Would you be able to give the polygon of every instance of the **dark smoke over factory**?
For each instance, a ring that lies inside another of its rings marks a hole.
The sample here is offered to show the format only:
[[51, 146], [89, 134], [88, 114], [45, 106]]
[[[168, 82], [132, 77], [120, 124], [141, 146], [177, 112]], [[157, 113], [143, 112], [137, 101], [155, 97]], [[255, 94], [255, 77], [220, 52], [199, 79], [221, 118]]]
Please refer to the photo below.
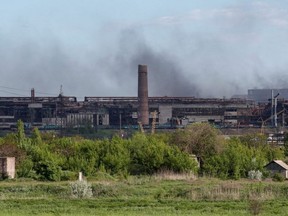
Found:
[[[138, 128], [138, 124], [148, 128], [152, 122], [156, 122], [156, 128], [173, 128], [184, 127], [195, 122], [208, 122], [219, 127], [237, 128], [242, 127], [259, 127], [265, 125], [275, 126], [287, 126], [287, 112], [288, 102], [285, 94], [288, 90], [273, 90], [275, 93], [272, 98], [271, 90], [249, 90], [248, 98], [233, 98], [229, 99], [221, 98], [170, 97], [148, 97], [148, 72], [147, 65], [138, 65], [138, 97], [85, 97], [83, 101], [77, 101], [77, 97], [60, 94], [56, 97], [38, 97], [32, 88], [30, 97], [0, 97], [0, 128], [8, 130], [14, 128], [18, 120], [21, 119], [27, 128], [38, 127], [44, 130], [52, 129], [75, 128], [87, 127], [92, 128], [115, 129]], [[137, 74], [135, 70], [135, 79]]]

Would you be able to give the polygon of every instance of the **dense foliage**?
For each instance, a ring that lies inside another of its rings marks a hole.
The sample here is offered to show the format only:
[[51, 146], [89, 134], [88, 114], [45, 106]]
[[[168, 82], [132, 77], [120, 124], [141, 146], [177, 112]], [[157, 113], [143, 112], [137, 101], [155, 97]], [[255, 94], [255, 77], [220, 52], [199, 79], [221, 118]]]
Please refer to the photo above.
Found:
[[[56, 181], [61, 180], [73, 180], [77, 178], [77, 173], [81, 171], [85, 176], [96, 177], [101, 173], [105, 173], [125, 177], [129, 175], [138, 175], [153, 174], [165, 170], [181, 173], [186, 172], [190, 172], [202, 174], [225, 179], [229, 178], [236, 179], [249, 177], [249, 171], [258, 171], [264, 174], [263, 166], [271, 160], [284, 158], [284, 151], [278, 147], [268, 145], [265, 136], [261, 135], [253, 134], [226, 139], [225, 140], [218, 130], [212, 127], [208, 124], [194, 124], [184, 129], [180, 129], [171, 134], [156, 134], [152, 135], [139, 133], [135, 133], [131, 138], [125, 139], [116, 136], [111, 139], [91, 140], [85, 139], [81, 137], [59, 137], [54, 134], [48, 133], [42, 133], [36, 128], [29, 137], [25, 135], [23, 123], [19, 121], [17, 131], [6, 136], [0, 139], [0, 156], [12, 156], [16, 157], [17, 176], [20, 177], [42, 180]], [[199, 169], [195, 157], [199, 162]]]
[[209, 124], [201, 123], [196, 123], [183, 130], [176, 131], [172, 136], [170, 143], [177, 146], [184, 151], [191, 153], [196, 155], [200, 162], [200, 174], [227, 179], [227, 178], [232, 179], [247, 178], [249, 171], [255, 170], [263, 171], [265, 174], [264, 166], [272, 160], [284, 158], [284, 151], [277, 146], [272, 146], [267, 143], [267, 139], [264, 135], [258, 134], [250, 134], [237, 137], [231, 137], [224, 139], [215, 128], [211, 127]]
[[82, 171], [85, 176], [96, 176], [101, 172], [107, 173], [113, 175], [119, 175], [124, 177], [130, 174], [152, 174], [164, 170], [170, 170], [176, 172], [197, 172], [197, 163], [188, 153], [180, 151], [178, 147], [168, 145], [160, 136], [154, 135], [136, 134], [129, 139], [123, 139], [117, 136], [111, 139], [95, 140], [89, 140], [79, 137], [58, 137], [54, 134], [41, 134], [38, 129], [34, 129], [30, 137], [25, 136], [23, 123], [19, 122], [16, 134], [10, 134], [0, 140], [0, 156], [15, 156], [17, 161], [16, 168], [18, 177], [32, 178], [40, 180], [46, 180], [53, 181], [75, 179], [78, 172]]

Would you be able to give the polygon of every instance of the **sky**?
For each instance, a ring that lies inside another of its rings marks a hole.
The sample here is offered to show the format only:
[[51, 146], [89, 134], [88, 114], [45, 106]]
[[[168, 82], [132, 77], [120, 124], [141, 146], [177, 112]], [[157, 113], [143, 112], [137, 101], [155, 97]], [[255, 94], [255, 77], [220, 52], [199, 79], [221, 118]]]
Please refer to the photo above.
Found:
[[148, 68], [149, 96], [184, 96], [228, 98], [234, 95], [247, 94], [247, 89], [258, 88], [288, 88], [288, 0], [204, 0], [80, 0], [0, 0], [0, 96], [30, 96], [30, 88], [35, 88], [36, 96], [58, 96], [61, 87], [65, 96], [77, 96], [79, 100], [83, 100], [84, 96], [137, 96], [137, 73], [138, 64], [147, 64]]

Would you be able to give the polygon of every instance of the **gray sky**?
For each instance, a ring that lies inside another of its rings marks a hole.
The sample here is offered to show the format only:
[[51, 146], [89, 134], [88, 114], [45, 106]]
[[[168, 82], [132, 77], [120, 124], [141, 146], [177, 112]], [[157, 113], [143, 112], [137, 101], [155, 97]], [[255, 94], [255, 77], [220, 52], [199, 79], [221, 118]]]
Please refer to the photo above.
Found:
[[246, 94], [248, 88], [288, 88], [288, 0], [258, 1], [209, 0], [205, 1], [187, 0], [112, 0], [108, 1], [100, 0], [0, 0], [0, 71], [1, 75], [0, 86], [0, 96], [30, 95], [30, 89], [34, 87], [38, 96], [59, 94], [61, 84], [65, 95], [77, 96], [80, 100], [85, 96], [137, 96], [137, 64], [148, 64], [149, 96], [172, 96], [229, 97], [235, 94]]

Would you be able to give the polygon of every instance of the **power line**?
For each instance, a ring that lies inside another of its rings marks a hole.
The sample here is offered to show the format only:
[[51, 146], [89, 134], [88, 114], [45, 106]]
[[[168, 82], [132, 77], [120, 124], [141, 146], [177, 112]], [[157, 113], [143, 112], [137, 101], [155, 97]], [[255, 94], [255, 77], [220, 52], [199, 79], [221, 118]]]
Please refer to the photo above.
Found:
[[24, 95], [11, 92], [3, 90], [0, 90], [2, 92], [3, 92], [14, 95], [27, 97], [27, 95]]
[[21, 89], [15, 88], [4, 86], [0, 86], [0, 88], [4, 88], [13, 90], [22, 91], [31, 91], [26, 89]]
[[[21, 91], [30, 92], [30, 90], [24, 89], [15, 88], [11, 87], [4, 86], [0, 86], [0, 88], [3, 88], [12, 90]], [[46, 95], [57, 96], [57, 94], [53, 93], [55, 94], [42, 92], [36, 91], [34, 92], [36, 93]], [[18, 93], [13, 93], [16, 94]]]

